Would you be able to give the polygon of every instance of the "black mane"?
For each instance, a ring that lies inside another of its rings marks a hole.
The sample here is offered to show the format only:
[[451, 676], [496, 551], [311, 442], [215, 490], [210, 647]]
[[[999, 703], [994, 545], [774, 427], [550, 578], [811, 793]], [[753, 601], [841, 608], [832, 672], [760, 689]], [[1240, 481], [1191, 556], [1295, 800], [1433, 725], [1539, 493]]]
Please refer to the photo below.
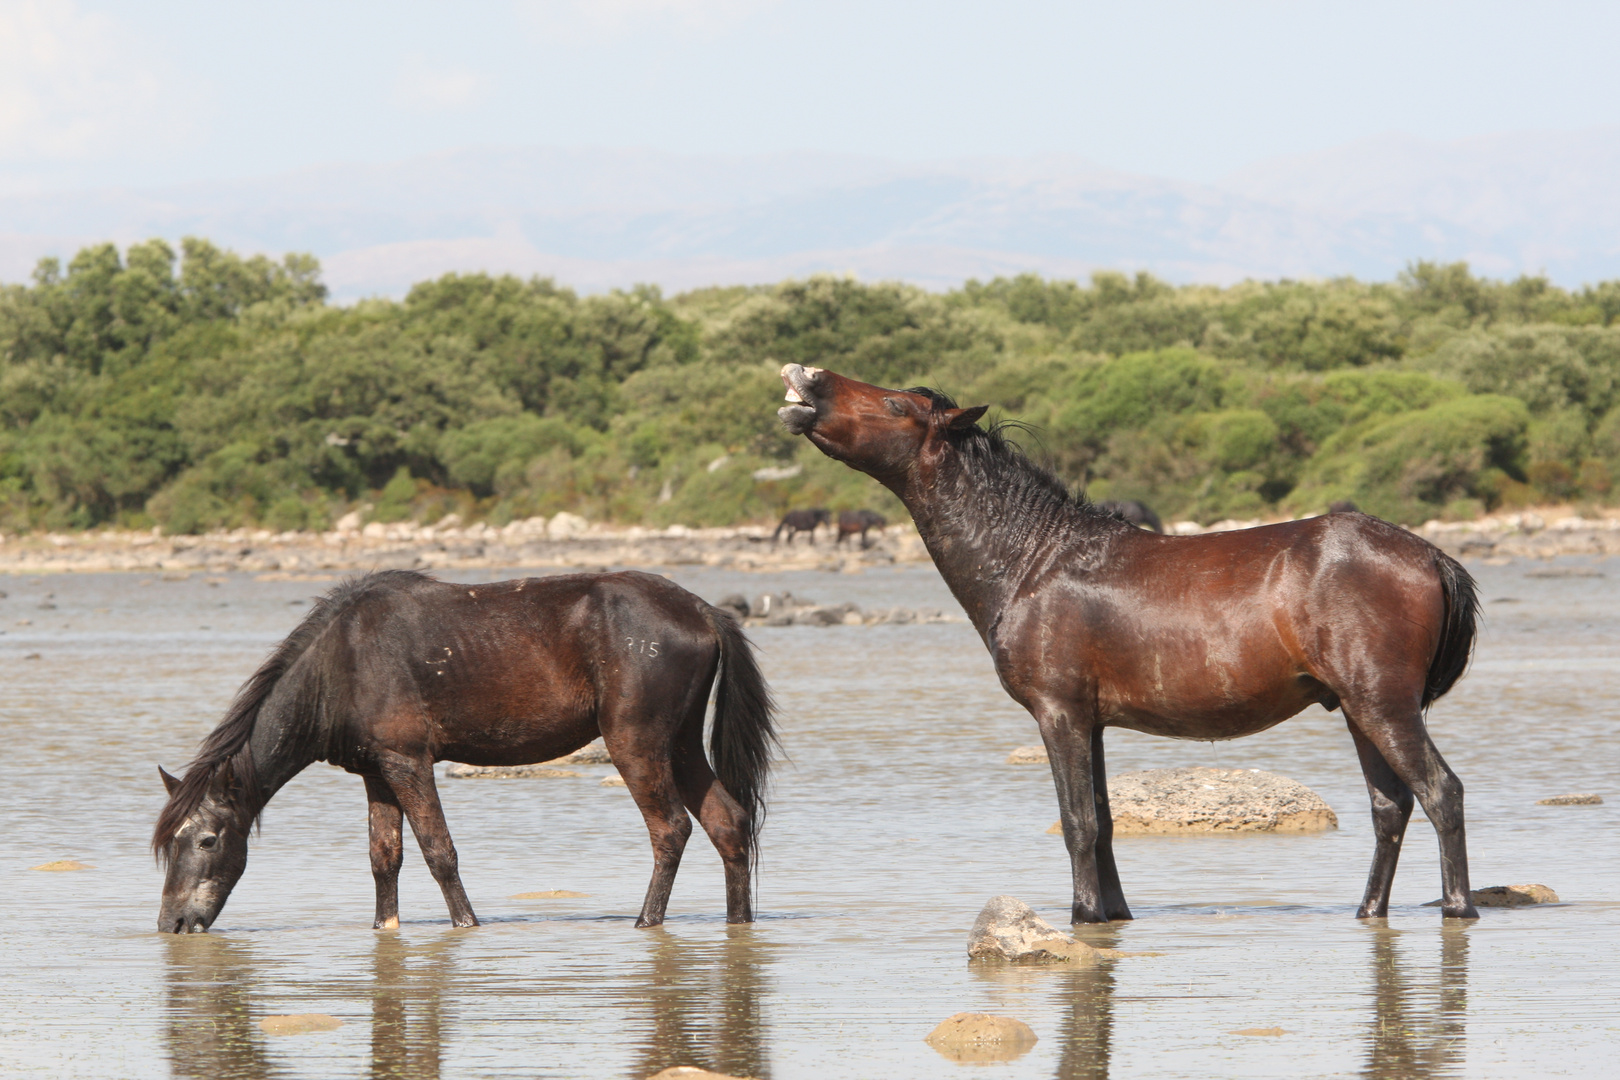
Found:
[[[947, 432], [947, 438], [956, 450], [967, 479], [975, 486], [1000, 492], [1023, 513], [1053, 524], [1081, 524], [1114, 520], [1099, 509], [1081, 492], [1073, 491], [1048, 467], [1030, 458], [1020, 446], [1008, 437], [1007, 432], [1030, 429], [1016, 420], [1000, 420], [986, 428], [978, 426]], [[935, 409], [958, 408], [955, 400], [947, 394], [931, 388], [917, 387], [906, 391], [928, 398]]]
[[260, 790], [249, 744], [262, 705], [287, 671], [316, 641], [324, 630], [361, 596], [377, 586], [400, 578], [421, 579], [425, 576], [411, 571], [384, 571], [346, 580], [316, 600], [310, 613], [275, 649], [240, 689], [219, 725], [205, 738], [160, 815], [152, 839], [154, 851], [162, 855], [170, 839], [203, 802], [217, 774], [226, 767], [231, 769], [232, 797], [247, 823], [256, 822], [265, 800]]

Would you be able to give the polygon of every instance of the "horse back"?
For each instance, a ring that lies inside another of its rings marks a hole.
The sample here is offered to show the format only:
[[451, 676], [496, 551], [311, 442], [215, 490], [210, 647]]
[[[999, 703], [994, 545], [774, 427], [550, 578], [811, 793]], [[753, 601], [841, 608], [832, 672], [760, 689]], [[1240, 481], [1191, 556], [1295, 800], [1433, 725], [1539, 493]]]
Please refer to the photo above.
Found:
[[477, 764], [521, 764], [557, 758], [597, 737], [604, 708], [628, 715], [647, 715], [705, 699], [718, 657], [718, 643], [700, 599], [659, 576], [629, 573], [562, 575], [483, 584], [455, 584], [420, 578], [406, 588], [370, 599], [353, 610], [331, 681], [343, 690], [339, 722], [362, 760], [388, 750]]

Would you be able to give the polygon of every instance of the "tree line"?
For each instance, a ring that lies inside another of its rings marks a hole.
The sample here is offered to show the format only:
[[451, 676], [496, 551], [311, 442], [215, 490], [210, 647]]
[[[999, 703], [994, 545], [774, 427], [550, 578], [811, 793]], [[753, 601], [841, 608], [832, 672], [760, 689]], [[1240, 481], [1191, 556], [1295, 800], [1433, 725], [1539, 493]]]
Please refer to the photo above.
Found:
[[496, 522], [564, 510], [622, 523], [713, 525], [772, 519], [794, 504], [900, 511], [887, 493], [783, 432], [774, 416], [783, 362], [819, 365], [887, 386], [930, 385], [1027, 425], [1019, 441], [1093, 498], [1143, 499], [1166, 516], [1200, 520], [1318, 512], [1338, 498], [1405, 524], [1546, 502], [1604, 505], [1620, 495], [1620, 281], [1567, 291], [1538, 276], [1500, 282], [1474, 276], [1465, 264], [1415, 263], [1394, 282], [1290, 281], [1175, 287], [1146, 274], [1097, 273], [1086, 284], [1025, 276], [970, 283], [947, 293], [833, 277], [663, 295], [651, 286], [584, 297], [547, 279], [452, 274], [415, 286], [404, 299], [331, 304], [312, 256], [242, 257], [199, 239], [84, 248], [66, 265], [43, 259], [29, 284], [0, 286], [0, 530], [159, 526], [172, 534], [238, 526], [314, 530], [359, 507], [371, 521], [432, 520], [450, 512]]

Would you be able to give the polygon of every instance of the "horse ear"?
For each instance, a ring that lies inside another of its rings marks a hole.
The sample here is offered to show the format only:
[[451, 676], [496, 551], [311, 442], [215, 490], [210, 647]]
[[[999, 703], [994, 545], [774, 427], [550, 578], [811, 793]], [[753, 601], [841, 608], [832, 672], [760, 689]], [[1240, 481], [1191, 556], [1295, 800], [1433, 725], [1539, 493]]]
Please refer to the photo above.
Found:
[[988, 410], [988, 404], [974, 407], [945, 410], [945, 426], [948, 431], [965, 431], [971, 428]]
[[158, 769], [160, 776], [168, 794], [173, 795], [180, 783], [180, 780], [170, 774], [160, 765]]

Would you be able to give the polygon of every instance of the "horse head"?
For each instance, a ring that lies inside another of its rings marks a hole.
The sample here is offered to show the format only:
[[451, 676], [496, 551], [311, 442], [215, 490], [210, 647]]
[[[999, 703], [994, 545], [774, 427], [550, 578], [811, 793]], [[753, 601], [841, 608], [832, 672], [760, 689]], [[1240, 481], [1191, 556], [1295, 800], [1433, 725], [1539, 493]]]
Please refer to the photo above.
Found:
[[918, 391], [880, 388], [822, 369], [787, 363], [781, 370], [788, 404], [777, 411], [790, 432], [806, 436], [824, 453], [876, 478], [891, 488], [898, 488], [916, 464], [930, 465], [943, 454], [950, 432], [970, 429], [988, 407], [956, 408]]
[[[228, 762], [214, 771], [195, 806], [183, 817], [159, 849], [167, 869], [158, 926], [160, 932], [198, 933], [207, 931], [245, 870], [251, 814], [245, 811], [243, 798]], [[173, 777], [160, 767], [159, 772], [172, 800], [198, 797], [186, 791], [186, 782]]]

